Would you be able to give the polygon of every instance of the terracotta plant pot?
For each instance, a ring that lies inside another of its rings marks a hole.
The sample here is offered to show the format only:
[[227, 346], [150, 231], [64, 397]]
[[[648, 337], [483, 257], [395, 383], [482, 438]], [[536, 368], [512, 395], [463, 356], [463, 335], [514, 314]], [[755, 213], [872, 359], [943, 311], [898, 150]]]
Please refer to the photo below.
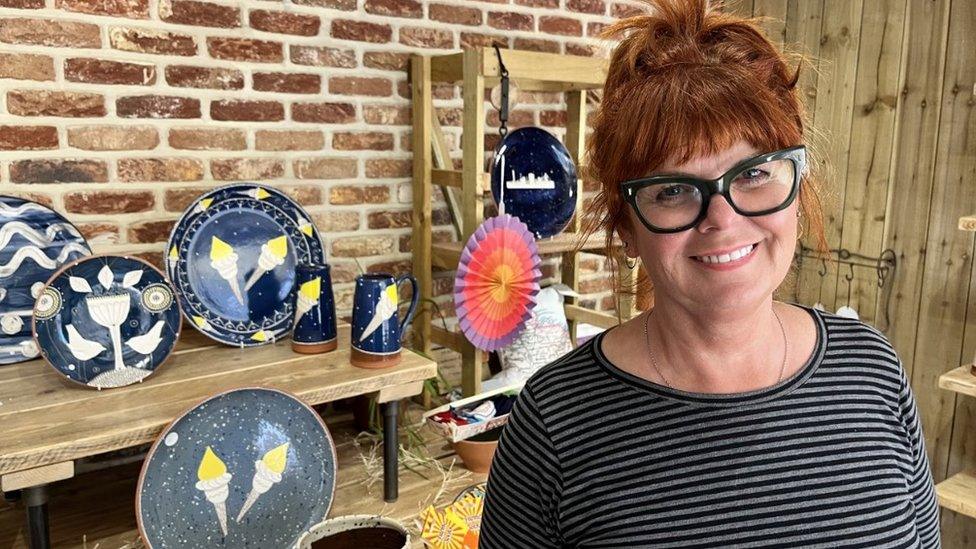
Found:
[[488, 473], [495, 452], [497, 448], [499, 438], [503, 427], [498, 427], [473, 436], [467, 439], [453, 443], [454, 450], [468, 469], [477, 473]]
[[312, 528], [300, 539], [296, 549], [408, 549], [410, 545], [410, 535], [404, 526], [395, 520], [386, 517], [370, 515], [350, 515], [325, 520]]

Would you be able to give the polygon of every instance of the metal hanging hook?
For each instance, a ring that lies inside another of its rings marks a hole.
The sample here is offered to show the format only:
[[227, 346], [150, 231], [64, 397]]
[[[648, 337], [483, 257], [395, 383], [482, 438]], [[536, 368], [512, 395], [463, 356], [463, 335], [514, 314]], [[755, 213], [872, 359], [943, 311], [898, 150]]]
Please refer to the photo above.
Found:
[[501, 77], [500, 85], [501, 87], [501, 93], [499, 115], [499, 134], [504, 138], [508, 132], [507, 123], [509, 111], [509, 74], [503, 62], [498, 44], [493, 44], [499, 65]]

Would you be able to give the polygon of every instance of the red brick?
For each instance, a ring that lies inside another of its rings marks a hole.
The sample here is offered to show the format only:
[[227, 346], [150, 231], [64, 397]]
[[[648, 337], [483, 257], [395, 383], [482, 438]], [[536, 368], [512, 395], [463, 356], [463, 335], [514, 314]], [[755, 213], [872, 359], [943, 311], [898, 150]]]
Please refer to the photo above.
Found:
[[[535, 124], [534, 115], [534, 111], [522, 110], [514, 110], [509, 113], [507, 124], [509, 130], [524, 126], [530, 126]], [[487, 118], [489, 125], [496, 127], [500, 126], [498, 111], [492, 110], [488, 112]]]
[[119, 232], [119, 227], [117, 223], [99, 222], [76, 223], [75, 226], [86, 240], [91, 244], [95, 241], [114, 243], [118, 242]]
[[153, 210], [155, 200], [151, 191], [83, 191], [67, 193], [64, 197], [65, 209], [70, 213], [101, 214], [138, 213]]
[[591, 44], [565, 43], [565, 53], [569, 55], [592, 57], [599, 54], [599, 47]]
[[253, 75], [253, 90], [287, 93], [310, 94], [318, 94], [321, 90], [321, 78], [318, 74], [298, 73], [267, 73], [255, 72]]
[[566, 0], [566, 9], [577, 12], [604, 15], [607, 10], [605, 0]]
[[323, 134], [320, 130], [299, 131], [279, 130], [258, 130], [255, 134], [255, 146], [256, 150], [273, 151], [306, 150], [321, 150], [325, 143]]
[[610, 281], [608, 277], [600, 277], [598, 278], [579, 281], [578, 292], [584, 294], [588, 294], [602, 292], [610, 290]]
[[591, 22], [587, 24], [587, 36], [594, 37], [598, 36], [608, 25], [606, 23], [598, 22]]
[[410, 46], [432, 48], [448, 49], [453, 48], [454, 40], [454, 32], [447, 30], [443, 30], [421, 27], [401, 27], [399, 33], [399, 39], [400, 43]]
[[290, 56], [292, 63], [302, 65], [331, 67], [352, 68], [357, 66], [356, 56], [354, 51], [329, 47], [307, 46], [301, 45], [290, 45]]
[[211, 160], [211, 172], [215, 180], [261, 180], [281, 178], [284, 174], [284, 166], [280, 160], [268, 158], [236, 158], [234, 159], [217, 159]]
[[448, 108], [442, 107], [435, 109], [439, 123], [444, 126], [451, 126], [460, 127], [463, 123], [463, 108], [459, 107]]
[[202, 180], [204, 174], [202, 161], [196, 159], [186, 158], [123, 158], [118, 160], [117, 169], [119, 181], [128, 182], [143, 182], [166, 181], [181, 182]]
[[99, 94], [76, 92], [71, 92], [40, 90], [12, 90], [7, 92], [7, 109], [10, 114], [25, 116], [93, 117], [100, 117], [106, 115], [103, 96]]
[[149, 12], [148, 0], [56, 0], [55, 6], [59, 9], [69, 11], [100, 15], [142, 19], [147, 19]]
[[614, 2], [611, 6], [610, 15], [615, 18], [626, 18], [646, 14], [647, 10], [638, 5], [630, 4], [626, 4], [618, 2]]
[[338, 238], [334, 239], [332, 245], [332, 255], [335, 257], [356, 257], [386, 255], [394, 252], [395, 242], [393, 237], [388, 235], [371, 235], [369, 236], [361, 236]]
[[346, 11], [353, 11], [357, 9], [357, 0], [292, 0], [292, 4], [313, 6]]
[[106, 162], [98, 160], [43, 159], [39, 160], [22, 160], [10, 162], [10, 180], [14, 183], [92, 183], [108, 181], [108, 172]]
[[175, 212], [183, 212], [192, 203], [204, 193], [212, 189], [203, 187], [195, 187], [191, 188], [167, 189], [164, 195], [164, 207], [166, 211]]
[[372, 212], [368, 214], [367, 225], [369, 229], [407, 228], [412, 226], [412, 210], [401, 210], [399, 211], [388, 211]]
[[[360, 216], [359, 212], [351, 211], [327, 211], [313, 215], [313, 221], [319, 230], [327, 233], [355, 231], [359, 229], [360, 223]], [[337, 282], [335, 276], [333, 276], [333, 283]]]
[[212, 102], [210, 112], [212, 120], [231, 121], [279, 121], [284, 119], [284, 108], [281, 103], [273, 101], [221, 100]]
[[[398, 276], [403, 273], [410, 272], [412, 268], [412, 260], [408, 259], [394, 261], [387, 261], [370, 264], [367, 268], [367, 272], [372, 273], [379, 273], [392, 274]], [[400, 294], [401, 298], [405, 301], [409, 300], [409, 296], [412, 290], [409, 286], [403, 288], [405, 292]]]
[[160, 0], [159, 11], [161, 19], [167, 22], [191, 25], [226, 28], [240, 27], [240, 11], [237, 7], [205, 2], [189, 0]]
[[529, 7], [538, 8], [559, 8], [559, 0], [514, 0], [515, 4]]
[[367, 159], [365, 169], [367, 178], [399, 178], [410, 177], [412, 174], [412, 161], [408, 159]]
[[187, 35], [152, 29], [142, 29], [126, 27], [112, 27], [109, 31], [109, 38], [112, 48], [125, 51], [154, 54], [185, 56], [194, 56], [197, 52], [197, 46], [193, 37]]
[[64, 47], [89, 48], [101, 48], [101, 41], [99, 27], [93, 24], [51, 20], [11, 17], [0, 18], [0, 42], [19, 44], [29, 44]]
[[45, 0], [0, 0], [0, 7], [16, 8], [21, 9], [39, 9], [45, 7]]
[[322, 204], [322, 195], [321, 188], [315, 183], [310, 185], [299, 185], [295, 186], [279, 187], [279, 189], [286, 193], [290, 197], [301, 205], [306, 206], [318, 205]]
[[329, 79], [329, 91], [334, 94], [351, 95], [388, 96], [392, 95], [392, 84], [390, 80], [386, 78], [374, 77], [333, 77]]
[[169, 130], [168, 138], [169, 146], [175, 149], [194, 150], [243, 150], [247, 148], [245, 134], [242, 130], [230, 129], [196, 128], [174, 128]]
[[531, 14], [510, 12], [488, 12], [488, 26], [503, 30], [534, 30], [534, 18]]
[[127, 240], [131, 243], [156, 243], [167, 242], [176, 220], [173, 218], [168, 220], [163, 220], [143, 221], [130, 225], [127, 231]]
[[363, 198], [366, 203], [373, 204], [384, 204], [389, 202], [390, 196], [390, 190], [388, 186], [384, 185], [371, 185], [363, 188]]
[[423, 14], [422, 4], [416, 0], [365, 0], [364, 8], [366, 12], [371, 14], [389, 16], [409, 18], [420, 18]]
[[468, 25], [476, 26], [481, 25], [483, 18], [481, 10], [476, 8], [442, 4], [429, 4], [429, 18], [432, 20], [455, 24]]
[[579, 20], [565, 17], [547, 16], [542, 16], [539, 20], [539, 30], [551, 34], [571, 36], [582, 36], [582, 24]]
[[388, 126], [398, 125], [401, 126], [408, 126], [412, 124], [411, 107], [406, 107], [387, 105], [363, 105], [363, 118], [366, 123]]
[[339, 124], [353, 122], [355, 119], [355, 108], [352, 104], [346, 103], [339, 103], [325, 102], [323, 103], [294, 103], [292, 106], [292, 120], [299, 122], [330, 123]]
[[390, 52], [365, 52], [363, 58], [363, 65], [366, 67], [384, 70], [399, 71], [405, 71], [409, 66], [410, 54], [406, 53]]
[[249, 14], [249, 23], [252, 28], [263, 31], [277, 33], [305, 36], [317, 36], [320, 26], [320, 19], [316, 16], [279, 11], [259, 10], [252, 10]]
[[116, 100], [116, 112], [119, 117], [132, 118], [179, 119], [197, 118], [201, 117], [200, 103], [199, 99], [173, 96], [145, 95], [121, 97]]
[[159, 145], [159, 136], [156, 129], [151, 126], [79, 126], [67, 128], [67, 137], [69, 146], [85, 150], [101, 151], [138, 150], [150, 150]]
[[215, 59], [272, 63], [279, 63], [283, 61], [283, 47], [281, 43], [277, 42], [245, 38], [209, 37], [207, 40], [208, 54]]
[[13, 53], [0, 53], [0, 78], [45, 81], [53, 81], [55, 76], [53, 59], [45, 55]]
[[560, 53], [560, 45], [558, 42], [550, 40], [526, 38], [522, 37], [515, 37], [513, 47], [517, 50], [535, 51], [539, 52], [556, 53]]
[[352, 40], [376, 43], [389, 43], [392, 37], [392, 30], [389, 25], [366, 22], [341, 19], [332, 20], [331, 29], [331, 34], [333, 38], [339, 39]]
[[244, 77], [242, 72], [235, 69], [193, 66], [185, 65], [168, 65], [165, 70], [165, 77], [168, 84], [175, 87], [181, 87], [215, 89], [244, 89]]
[[156, 81], [156, 67], [151, 64], [140, 64], [88, 58], [69, 58], [64, 61], [64, 74], [66, 80], [76, 82], [108, 84], [141, 85], [153, 85]]
[[381, 132], [338, 132], [333, 135], [333, 141], [332, 145], [334, 150], [393, 150], [394, 146], [393, 134]]
[[470, 32], [462, 32], [460, 38], [460, 48], [489, 47], [497, 43], [500, 48], [508, 48], [510, 43], [509, 38], [504, 36], [492, 35], [488, 35], [480, 33]]
[[58, 142], [57, 128], [53, 126], [5, 126], [0, 126], [0, 150], [37, 150], [54, 149], [58, 147]]
[[293, 164], [293, 170], [297, 178], [302, 179], [348, 179], [356, 177], [358, 173], [357, 161], [353, 158], [311, 158], [295, 160]]
[[545, 126], [565, 127], [567, 118], [565, 110], [545, 110], [540, 112], [540, 123]]
[[[455, 237], [453, 230], [434, 230], [432, 233], [432, 242], [437, 243], [444, 243], [453, 241]], [[411, 234], [401, 235], [399, 243], [399, 251], [402, 253], [410, 253], [412, 250], [412, 235]], [[453, 276], [446, 280], [445, 284], [453, 288]], [[435, 286], [439, 283], [436, 277], [434, 281]], [[435, 287], [435, 295], [438, 293]]]

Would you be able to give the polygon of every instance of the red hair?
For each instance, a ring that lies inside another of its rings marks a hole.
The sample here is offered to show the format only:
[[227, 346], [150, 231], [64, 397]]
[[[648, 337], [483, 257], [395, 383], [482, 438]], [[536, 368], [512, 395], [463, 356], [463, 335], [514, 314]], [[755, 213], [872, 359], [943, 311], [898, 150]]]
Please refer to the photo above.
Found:
[[[607, 257], [612, 257], [613, 235], [622, 224], [629, 223], [625, 203], [619, 193], [619, 182], [649, 174], [667, 161], [680, 164], [701, 156], [714, 155], [742, 139], [762, 151], [768, 152], [804, 143], [805, 112], [797, 87], [801, 68], [790, 71], [786, 55], [767, 39], [755, 20], [712, 9], [706, 0], [643, 0], [651, 5], [650, 13], [623, 19], [602, 30], [601, 39], [621, 39], [610, 59], [602, 100], [594, 118], [593, 131], [587, 144], [588, 176], [600, 183], [600, 191], [587, 208], [584, 233], [587, 237], [599, 231], [605, 231]], [[813, 174], [816, 163], [808, 150], [808, 176], [803, 179], [799, 199], [808, 235], [816, 238], [819, 252], [827, 251], [818, 177]], [[647, 298], [651, 288], [645, 272], [640, 275], [639, 293]]]

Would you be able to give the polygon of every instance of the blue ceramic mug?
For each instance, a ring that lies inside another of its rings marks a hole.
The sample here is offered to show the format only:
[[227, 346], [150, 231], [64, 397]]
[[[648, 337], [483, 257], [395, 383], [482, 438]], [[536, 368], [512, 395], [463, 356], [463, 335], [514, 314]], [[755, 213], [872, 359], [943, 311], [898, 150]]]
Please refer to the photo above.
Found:
[[[408, 273], [396, 278], [391, 274], [385, 273], [359, 275], [356, 279], [352, 317], [351, 344], [351, 361], [353, 365], [366, 368], [381, 368], [395, 365], [400, 360], [401, 340], [403, 333], [413, 318], [419, 297], [417, 282], [413, 275]], [[398, 315], [399, 293], [399, 284], [408, 280], [412, 286], [412, 297], [408, 310], [402, 320]]]
[[292, 339], [292, 347], [295, 352], [307, 354], [323, 353], [337, 349], [337, 333], [335, 308], [329, 264], [301, 264], [296, 267], [295, 324]]

